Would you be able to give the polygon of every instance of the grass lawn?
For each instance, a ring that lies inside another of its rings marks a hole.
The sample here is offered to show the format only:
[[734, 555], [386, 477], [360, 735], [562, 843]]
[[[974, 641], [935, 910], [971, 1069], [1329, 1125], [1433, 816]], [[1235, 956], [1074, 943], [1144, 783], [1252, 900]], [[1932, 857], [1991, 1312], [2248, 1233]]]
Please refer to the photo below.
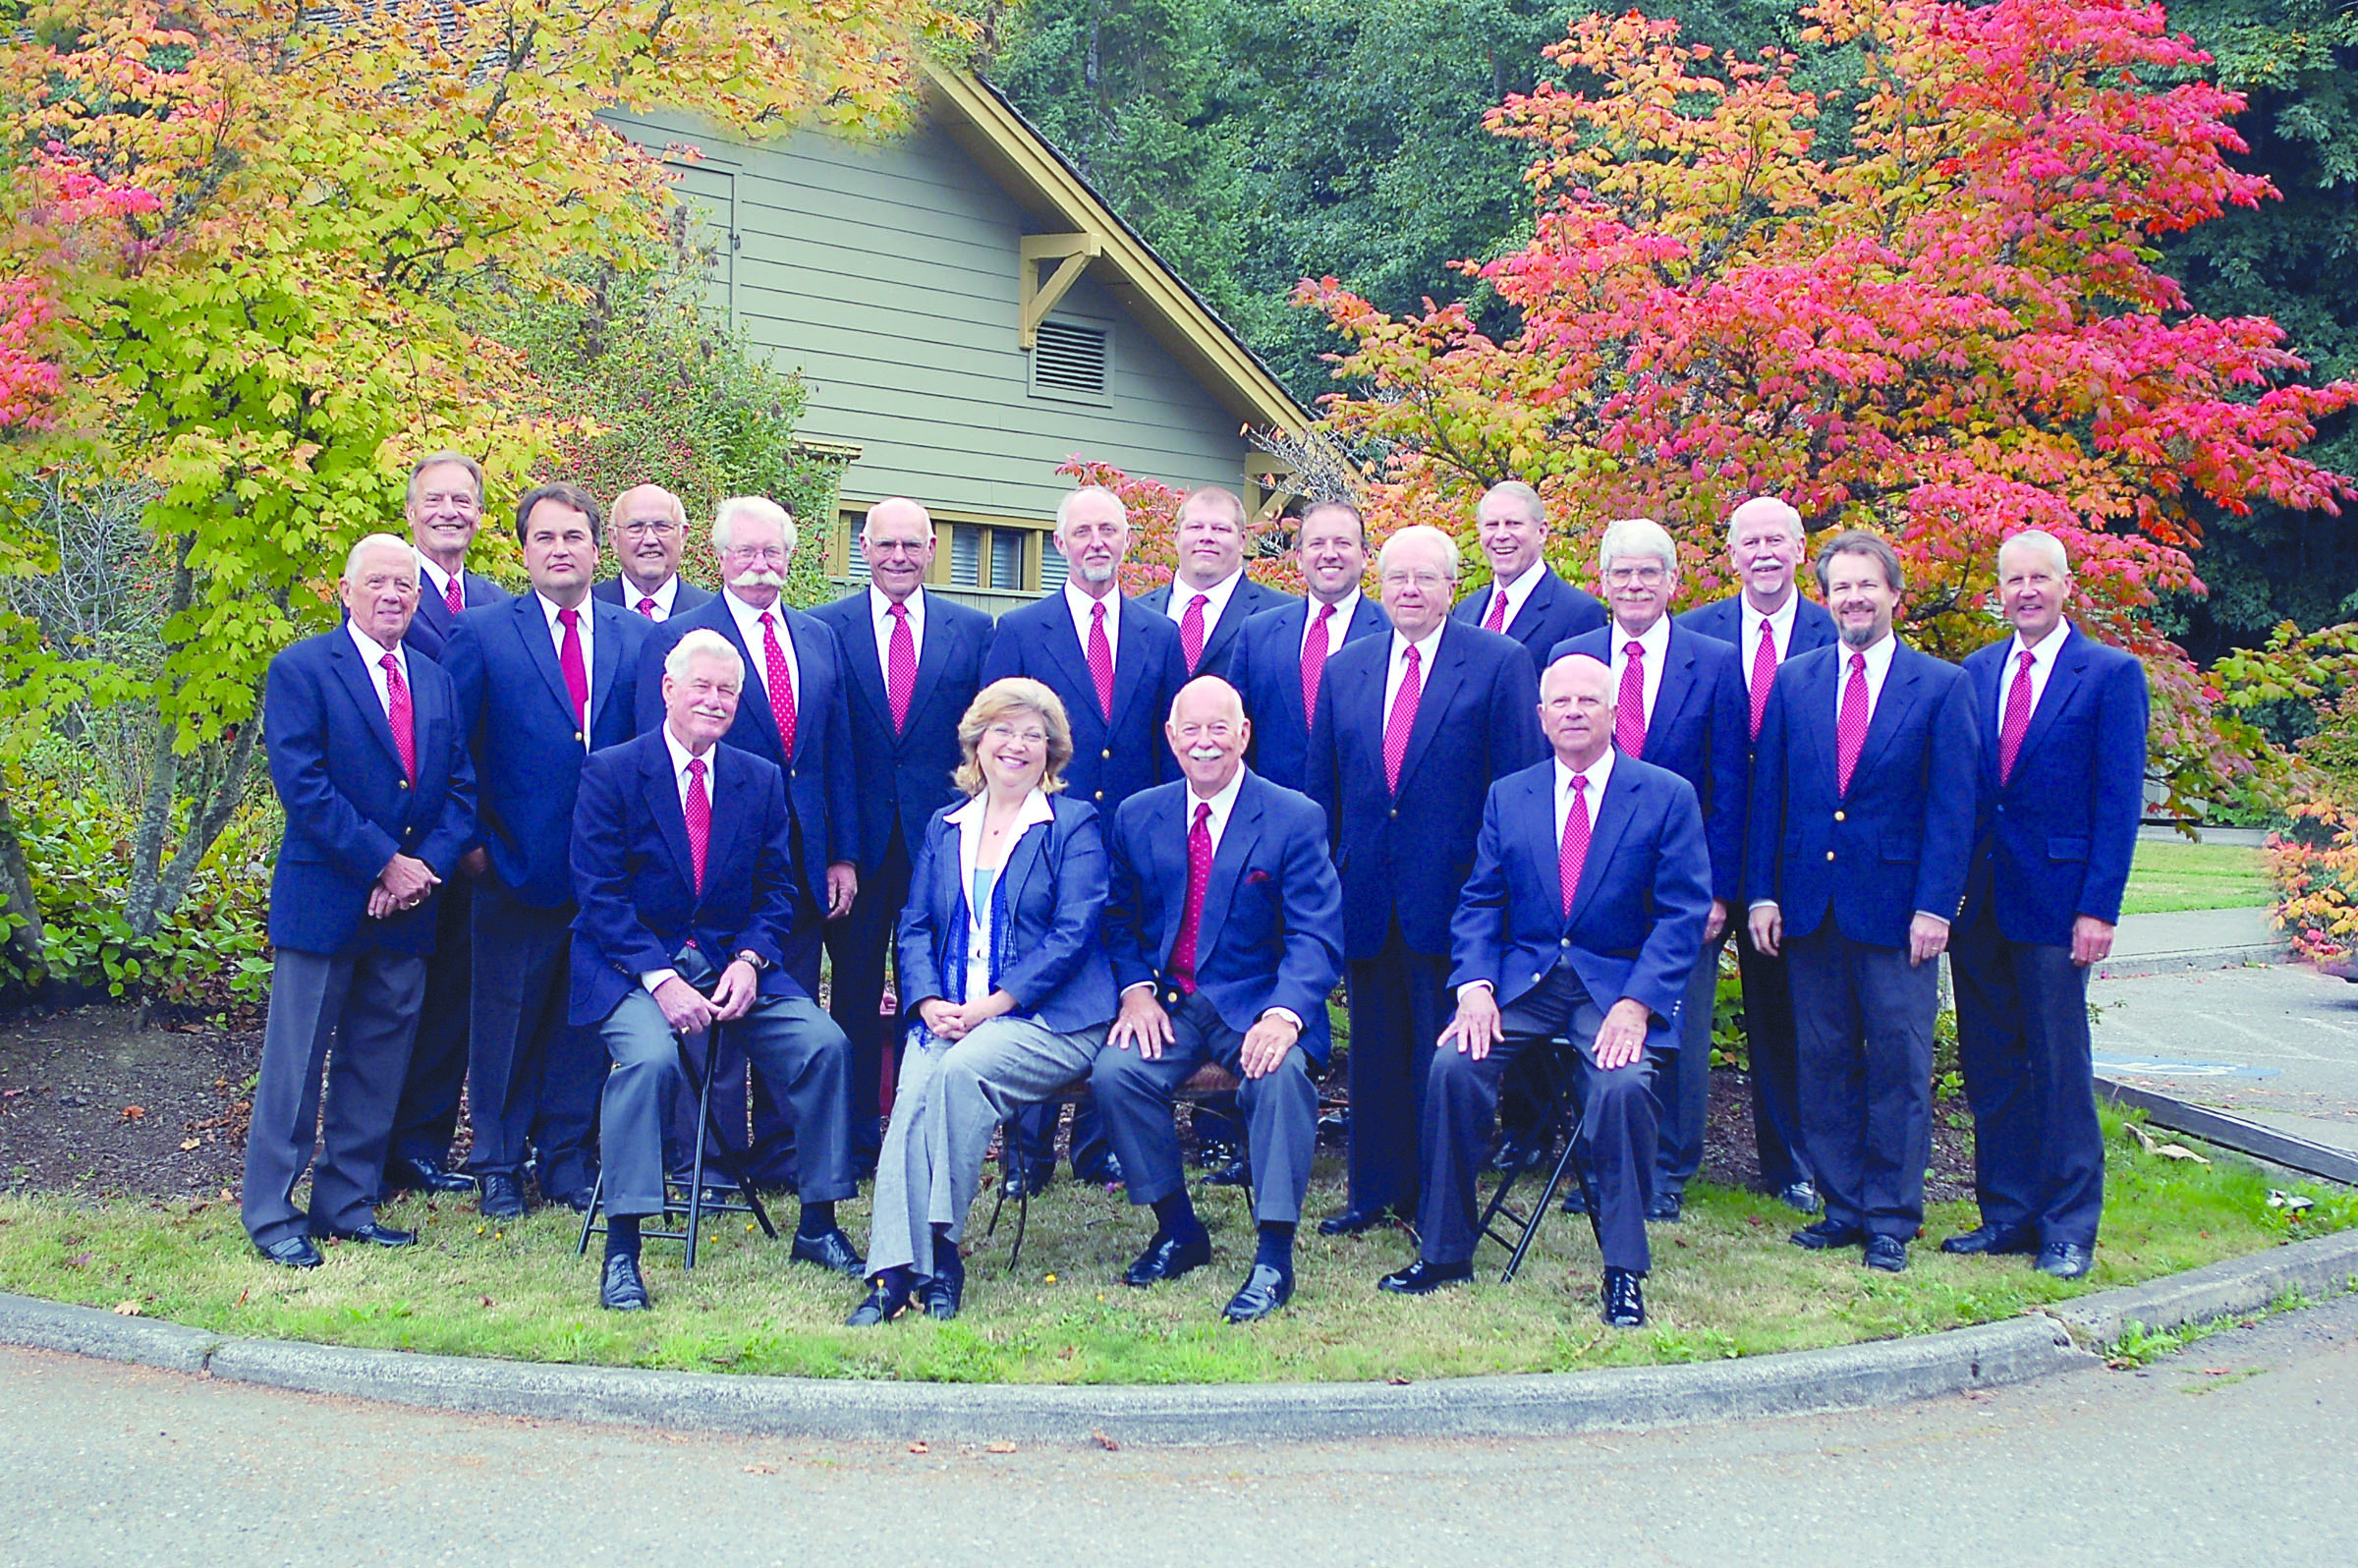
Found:
[[[682, 1278], [677, 1244], [647, 1243], [646, 1270], [656, 1309], [631, 1317], [596, 1309], [595, 1258], [574, 1258], [575, 1215], [545, 1209], [510, 1227], [488, 1227], [472, 1208], [405, 1201], [384, 1217], [425, 1231], [421, 1246], [398, 1254], [335, 1245], [320, 1270], [295, 1274], [262, 1262], [246, 1244], [232, 1204], [82, 1203], [53, 1195], [0, 1194], [0, 1290], [139, 1312], [230, 1334], [528, 1360], [861, 1378], [1137, 1383], [1405, 1378], [1692, 1361], [1863, 1341], [1996, 1319], [2087, 1290], [2135, 1282], [2358, 1222], [2358, 1196], [2325, 1188], [2297, 1227], [2265, 1206], [2268, 1178], [2238, 1156], [2210, 1149], [2210, 1167], [2142, 1153], [2107, 1109], [2107, 1211], [2093, 1278], [2075, 1287], [2035, 1275], [2022, 1260], [1949, 1260], [1922, 1242], [1899, 1277], [1865, 1271], [1854, 1254], [1812, 1255], [1784, 1243], [1794, 1217], [1768, 1199], [1725, 1189], [1691, 1187], [1685, 1223], [1656, 1226], [1649, 1328], [1617, 1333], [1596, 1321], [1598, 1263], [1585, 1222], [1555, 1214], [1515, 1285], [1494, 1283], [1504, 1256], [1485, 1245], [1483, 1283], [1413, 1301], [1378, 1294], [1374, 1280], [1412, 1256], [1405, 1233], [1302, 1242], [1296, 1302], [1278, 1318], [1242, 1330], [1217, 1318], [1251, 1253], [1251, 1228], [1239, 1194], [1204, 1189], [1199, 1207], [1215, 1238], [1215, 1263], [1175, 1286], [1133, 1292], [1116, 1278], [1151, 1229], [1120, 1197], [1060, 1182], [1035, 1205], [1020, 1278], [1004, 1269], [1012, 1214], [995, 1244], [980, 1241], [988, 1197], [978, 1207], [966, 1314], [950, 1325], [916, 1317], [862, 1332], [839, 1326], [862, 1289], [787, 1259], [785, 1243], [715, 1225], [693, 1278]], [[1935, 1240], [1974, 1222], [1965, 1204], [1941, 1204], [1927, 1220]], [[1338, 1196], [1324, 1161], [1311, 1212], [1328, 1212]], [[865, 1236], [865, 1204], [842, 1206], [850, 1233]]]
[[2244, 846], [2140, 840], [2121, 910], [2128, 915], [2253, 907], [2270, 904], [2274, 897], [2263, 850]]

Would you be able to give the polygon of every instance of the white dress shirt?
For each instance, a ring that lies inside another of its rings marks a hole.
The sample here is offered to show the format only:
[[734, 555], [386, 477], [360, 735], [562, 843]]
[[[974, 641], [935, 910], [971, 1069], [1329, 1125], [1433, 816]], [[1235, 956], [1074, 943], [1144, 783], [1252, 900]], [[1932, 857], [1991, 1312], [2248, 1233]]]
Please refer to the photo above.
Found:
[[[1327, 650], [1330, 655], [1342, 646], [1363, 595], [1360, 588], [1353, 587], [1345, 597], [1334, 604], [1332, 616], [1327, 621]], [[1308, 598], [1302, 644], [1306, 648], [1312, 631], [1325, 607], [1314, 598]]]
[[1203, 614], [1203, 628], [1207, 643], [1242, 581], [1244, 573], [1241, 564], [1237, 570], [1209, 588], [1196, 588], [1175, 575], [1170, 587], [1167, 612], [1175, 627], [1182, 621], [1189, 605], [1200, 594], [1207, 599]]
[[1505, 613], [1499, 624], [1502, 631], [1513, 628], [1522, 608], [1547, 569], [1543, 558], [1537, 561], [1511, 582], [1501, 585], [1493, 582], [1492, 598], [1485, 601], [1477, 624], [1489, 627], [1494, 598], [1502, 594], [1506, 601]]
[[762, 615], [772, 616], [776, 639], [785, 662], [798, 715], [802, 706], [799, 661], [791, 633], [785, 621], [782, 598], [767, 611], [755, 609], [725, 588], [723, 598], [747, 648], [751, 668], [748, 672], [749, 685], [758, 685], [762, 688], [764, 704], [768, 704], [767, 666]]
[[[879, 669], [883, 671], [889, 688], [891, 668], [891, 644], [895, 622], [890, 612], [894, 600], [871, 584], [869, 589], [869, 599]], [[925, 630], [926, 593], [921, 587], [911, 592], [904, 602], [914, 655], [922, 662]]]
[[390, 719], [390, 700], [387, 674], [379, 662], [387, 652], [391, 653], [402, 673], [405, 686], [415, 693], [410, 681], [405, 646], [398, 643], [390, 649], [383, 647], [348, 618], [344, 624], [362, 657], [381, 707]]
[[[2071, 631], [2068, 623], [2059, 623], [2056, 629], [2028, 650], [2032, 656], [2030, 716], [2034, 716], [2063, 645]], [[1993, 735], [2002, 736], [2009, 695], [2020, 667], [2020, 656], [2026, 649], [2018, 631], [2010, 641], [2005, 660], [1999, 674]]]
[[641, 589], [626, 575], [618, 579], [624, 606], [634, 614], [646, 614], [639, 608], [643, 600], [652, 600], [653, 612], [650, 618], [656, 625], [666, 621], [673, 615], [680, 579], [675, 572], [651, 593]]
[[1617, 622], [1610, 623], [1610, 670], [1614, 700], [1617, 703], [1623, 670], [1628, 661], [1626, 647], [1633, 640], [1642, 647], [1642, 713], [1645, 724], [1651, 726], [1670, 638], [1670, 616], [1663, 614], [1644, 633], [1632, 639]]
[[[969, 916], [965, 994], [961, 1001], [971, 1003], [985, 1000], [991, 993], [989, 959], [992, 948], [991, 907], [987, 901], [977, 907], [973, 894], [988, 800], [986, 791], [977, 794], [945, 818], [960, 828], [961, 887], [968, 890]], [[1011, 850], [1036, 823], [1053, 821], [1053, 810], [1044, 792], [1035, 787], [1025, 799], [1001, 847]], [[1005, 859], [993, 870], [995, 876], [1004, 872]]]
[[[590, 749], [590, 714], [595, 712], [595, 699], [593, 640], [594, 600], [586, 594], [577, 609], [577, 630], [585, 679], [586, 700], [581, 719], [580, 737], [586, 750]], [[542, 611], [560, 670], [566, 628], [557, 620], [562, 608], [535, 589], [533, 595]]]
[[1068, 578], [1061, 590], [1074, 621], [1077, 640], [1085, 655], [1089, 649], [1094, 607], [1102, 602], [1105, 610], [1103, 626], [1110, 659], [1118, 660], [1118, 629], [1124, 598], [1117, 587], [1109, 590], [1102, 600], [1092, 598]]
[[[1395, 630], [1391, 636], [1381, 715], [1387, 722], [1406, 670], [1405, 651], [1411, 645], [1404, 635]], [[1419, 656], [1420, 700], [1424, 687], [1430, 685], [1438, 643], [1450, 622], [1445, 615], [1426, 637], [1415, 644]]]
[[464, 569], [458, 574], [446, 573], [430, 558], [422, 552], [414, 550], [421, 570], [430, 586], [433, 595], [447, 603], [449, 586], [455, 577], [461, 584], [461, 601], [465, 603]]
[[1898, 644], [1895, 636], [1888, 633], [1867, 649], [1855, 649], [1843, 644], [1835, 644], [1838, 660], [1834, 682], [1834, 709], [1838, 733], [1843, 695], [1850, 680], [1853, 653], [1863, 652], [1865, 657], [1864, 674], [1868, 699], [1867, 719], [1871, 722]]
[[[661, 730], [669, 755], [673, 779], [684, 816], [691, 779], [689, 763], [694, 754], [679, 740], [666, 721]], [[712, 815], [717, 819], [717, 762], [722, 747], [713, 744], [702, 755], [705, 764], [705, 782], [707, 805], [713, 809]], [[676, 971], [669, 967], [643, 972], [639, 977], [643, 987], [651, 993], [665, 980], [676, 977]]]
[[1801, 596], [1797, 588], [1788, 593], [1784, 602], [1776, 611], [1765, 615], [1754, 608], [1748, 596], [1738, 595], [1741, 640], [1738, 650], [1748, 693], [1753, 679], [1753, 662], [1756, 657], [1763, 622], [1769, 626], [1775, 663], [1780, 666], [1790, 655], [1792, 635], [1797, 622], [1798, 606]]

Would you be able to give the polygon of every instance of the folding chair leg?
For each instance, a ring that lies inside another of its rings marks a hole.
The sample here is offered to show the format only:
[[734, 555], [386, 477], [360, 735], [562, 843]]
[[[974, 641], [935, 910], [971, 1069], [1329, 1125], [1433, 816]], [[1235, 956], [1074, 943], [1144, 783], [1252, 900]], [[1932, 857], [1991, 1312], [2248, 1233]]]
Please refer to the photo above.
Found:
[[590, 1237], [597, 1227], [596, 1220], [602, 1208], [602, 1187], [603, 1173], [601, 1169], [593, 1184], [590, 1204], [585, 1214], [577, 1249], [577, 1257], [586, 1257]]
[[1501, 1283], [1511, 1283], [1530, 1250], [1568, 1171], [1578, 1169], [1578, 1129], [1575, 1125], [1568, 1132], [1563, 1152], [1554, 1164], [1545, 1187], [1533, 1212], [1533, 1217], [1513, 1250], [1508, 1263], [1501, 1277]]

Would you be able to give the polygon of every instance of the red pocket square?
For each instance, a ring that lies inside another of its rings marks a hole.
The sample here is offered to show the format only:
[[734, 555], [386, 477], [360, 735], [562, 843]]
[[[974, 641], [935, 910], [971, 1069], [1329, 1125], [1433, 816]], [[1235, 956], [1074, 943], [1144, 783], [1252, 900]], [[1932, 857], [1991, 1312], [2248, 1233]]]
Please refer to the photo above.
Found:
[[1245, 879], [1249, 885], [1266, 882], [1272, 879], [1268, 870], [1261, 868], [1250, 868]]

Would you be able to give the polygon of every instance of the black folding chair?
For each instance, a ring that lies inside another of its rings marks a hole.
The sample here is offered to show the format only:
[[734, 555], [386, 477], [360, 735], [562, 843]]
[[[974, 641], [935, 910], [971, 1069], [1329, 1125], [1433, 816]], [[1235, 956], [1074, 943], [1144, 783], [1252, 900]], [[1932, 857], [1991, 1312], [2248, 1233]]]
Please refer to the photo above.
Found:
[[[1596, 1196], [1580, 1156], [1580, 1102], [1566, 1039], [1550, 1040], [1540, 1058], [1547, 1092], [1537, 1126], [1544, 1132], [1522, 1145], [1481, 1216], [1478, 1232], [1511, 1253], [1500, 1283], [1513, 1281], [1566, 1180], [1576, 1182], [1586, 1197], [1590, 1225], [1601, 1248]], [[1553, 1147], [1549, 1132], [1560, 1133], [1564, 1144], [1536, 1204], [1524, 1212], [1509, 1206], [1509, 1199], [1518, 1179]]]
[[[684, 1272], [695, 1267], [702, 1221], [707, 1214], [749, 1214], [758, 1223], [767, 1238], [774, 1241], [779, 1236], [745, 1169], [743, 1155], [734, 1149], [720, 1123], [712, 1101], [722, 1025], [709, 1026], [702, 1062], [699, 1065], [690, 1047], [690, 1036], [675, 1033], [674, 1038], [683, 1074], [698, 1086], [700, 1136], [684, 1197], [675, 1196], [680, 1184], [666, 1178], [664, 1217], [684, 1213], [687, 1224], [681, 1229], [641, 1229], [642, 1238], [685, 1242]], [[705, 1202], [706, 1149], [739, 1195], [739, 1201]], [[590, 1237], [607, 1229], [598, 1221], [603, 1209], [601, 1168], [577, 1247], [577, 1256], [586, 1256]]]

